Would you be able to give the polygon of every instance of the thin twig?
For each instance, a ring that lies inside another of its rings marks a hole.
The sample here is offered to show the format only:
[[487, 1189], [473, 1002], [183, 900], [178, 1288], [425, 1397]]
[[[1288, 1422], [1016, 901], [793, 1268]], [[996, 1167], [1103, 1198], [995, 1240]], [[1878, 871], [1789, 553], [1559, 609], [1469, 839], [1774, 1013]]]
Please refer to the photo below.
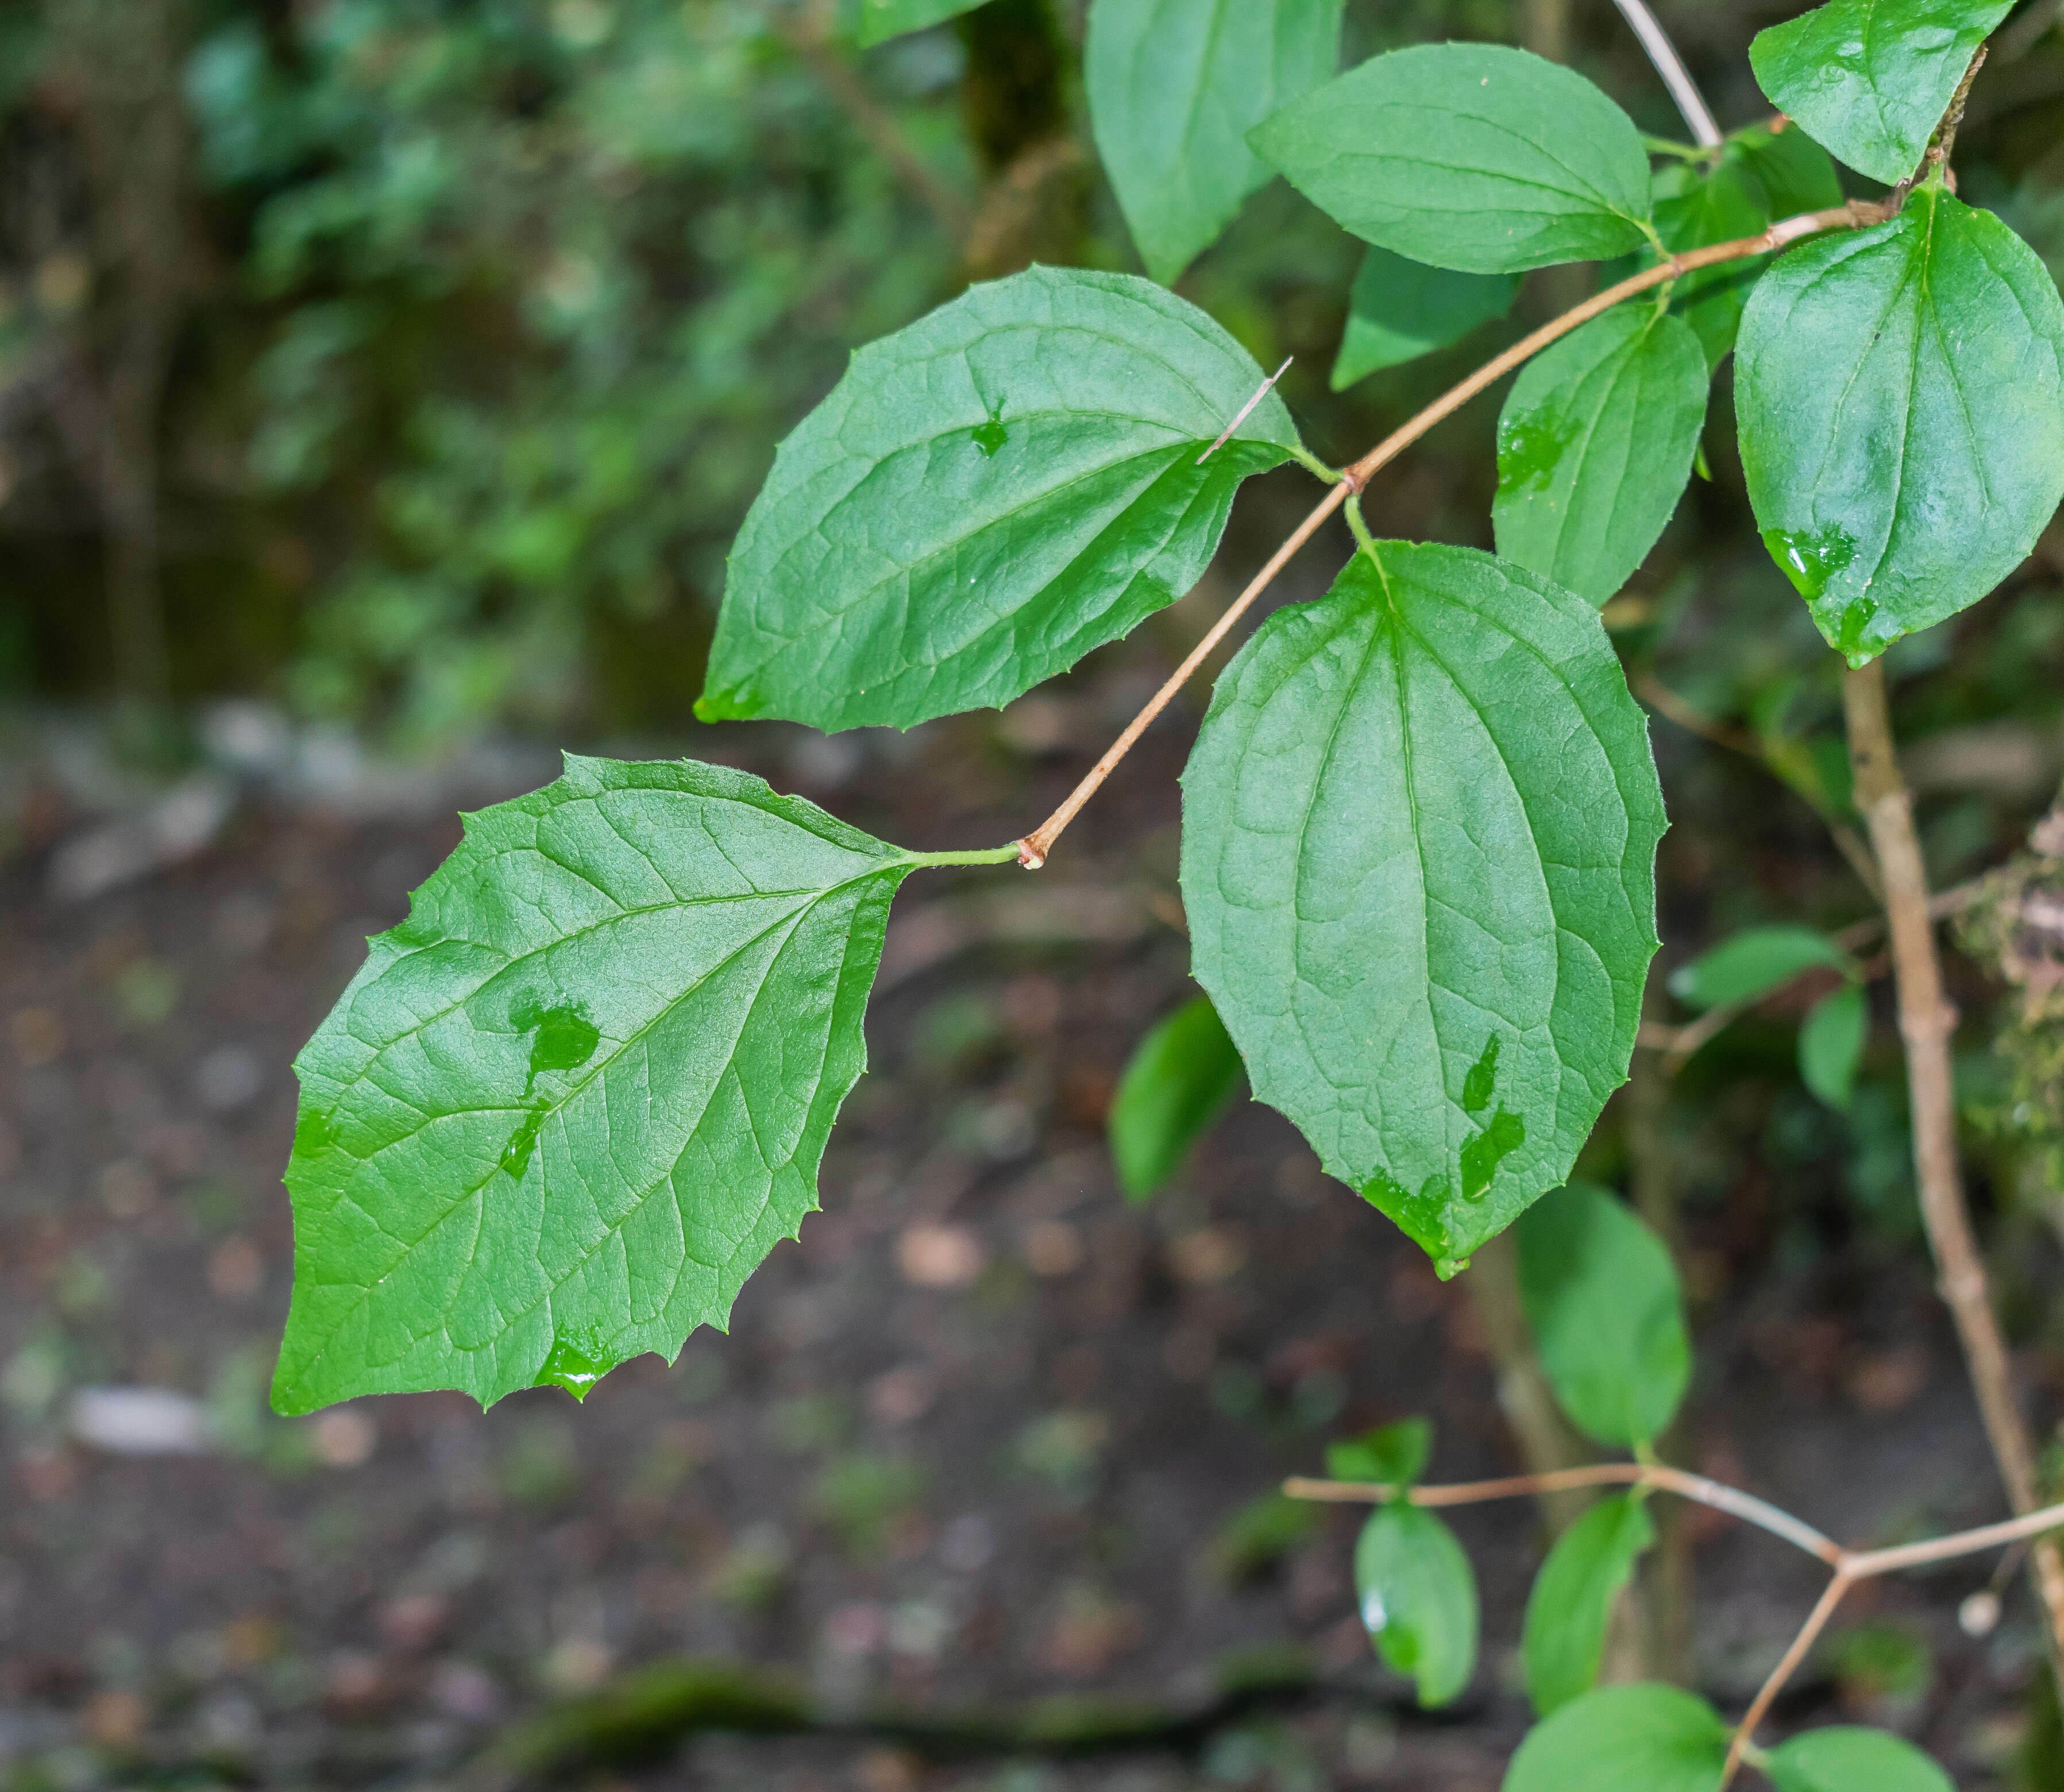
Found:
[[[1957, 1017], [1943, 992], [1925, 867], [1913, 824], [1912, 797], [1897, 762], [1881, 659], [1844, 674], [1844, 703], [1856, 803], [1865, 819], [1883, 876], [1901, 1029], [1905, 1048], [1915, 1165], [1921, 1214], [1940, 1275], [1940, 1291], [1953, 1317], [1992, 1452], [2015, 1511], [2027, 1513], [2037, 1503], [2034, 1449], [2013, 1388], [2010, 1356], [1989, 1296], [1986, 1274], [1966, 1202], [1956, 1139], [1956, 1109], [1950, 1043]], [[2047, 1616], [2054, 1646], [2053, 1665], [2064, 1683], [2064, 1556], [2052, 1540], [2031, 1551], [2031, 1573]]]
[[[1647, 1486], [1666, 1491], [1755, 1524], [1832, 1566], [1844, 1557], [1841, 1547], [1806, 1523], [1754, 1496], [1690, 1472], [1660, 1464], [1606, 1463], [1479, 1482], [1413, 1487], [1407, 1497], [1413, 1506], [1442, 1508], [1610, 1485]], [[1387, 1484], [1292, 1477], [1284, 1482], [1283, 1492], [1290, 1498], [1334, 1503], [1381, 1504], [1394, 1497], [1394, 1489]]]
[[1214, 441], [1198, 457], [1196, 464], [1201, 465], [1229, 439], [1238, 428], [1275, 387], [1287, 371], [1294, 359], [1293, 356], [1286, 357], [1276, 372], [1268, 377]]
[[1632, 29], [1671, 95], [1698, 145], [1707, 149], [1719, 147], [1723, 139], [1699, 91], [1673, 44], [1643, 0], [1615, 0], [1619, 10]]
[[1150, 724], [1281, 569], [1351, 493], [1358, 497], [1375, 473], [1468, 401], [1550, 344], [1625, 300], [1703, 267], [1768, 254], [1811, 235], [1882, 222], [1890, 214], [1877, 202], [1851, 201], [1847, 205], [1780, 220], [1756, 236], [1674, 255], [1605, 289], [1532, 332], [1437, 399], [1345, 470], [1340, 479], [1268, 562], [1051, 816], [1020, 842], [1019, 863], [1028, 870], [1043, 865], [1056, 840]]
[[1719, 1785], [1722, 1792], [1734, 1778], [1756, 1729], [1792, 1673], [1796, 1670], [1853, 1583], [1852, 1577], [1839, 1570], [1830, 1580], [1824, 1593], [1791, 1645], [1758, 1692], [1731, 1739]]

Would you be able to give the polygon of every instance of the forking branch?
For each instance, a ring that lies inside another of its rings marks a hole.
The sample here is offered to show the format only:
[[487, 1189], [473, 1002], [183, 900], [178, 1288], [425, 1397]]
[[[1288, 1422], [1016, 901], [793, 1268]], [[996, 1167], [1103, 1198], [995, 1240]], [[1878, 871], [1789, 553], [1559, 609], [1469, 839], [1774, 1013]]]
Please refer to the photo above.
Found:
[[[1447, 1508], [1580, 1488], [1619, 1485], [1667, 1492], [1756, 1525], [1824, 1562], [1833, 1572], [1820, 1599], [1734, 1730], [1721, 1785], [1724, 1789], [1753, 1746], [1753, 1734], [1848, 1591], [1862, 1581], [2047, 1536], [2064, 1525], [2064, 1504], [2055, 1504], [2006, 1520], [1909, 1544], [1859, 1552], [1837, 1544], [1803, 1520], [1746, 1492], [1657, 1462], [1598, 1463], [1564, 1471], [1471, 1483], [1413, 1486], [1403, 1493], [1409, 1504], [1423, 1508]], [[1397, 1496], [1400, 1490], [1389, 1484], [1292, 1477], [1282, 1487], [1288, 1498], [1333, 1503], [1382, 1504]]]
[[1058, 839], [1158, 715], [1303, 546], [1351, 496], [1358, 497], [1376, 473], [1465, 403], [1556, 340], [1623, 301], [1706, 267], [1768, 254], [1810, 236], [1883, 222], [1892, 212], [1877, 202], [1852, 201], [1842, 207], [1796, 215], [1752, 236], [1671, 256], [1595, 294], [1522, 338], [1428, 405], [1338, 475], [1330, 491], [1282, 544], [1053, 814], [1019, 842], [1018, 863], [1030, 871], [1042, 866]]

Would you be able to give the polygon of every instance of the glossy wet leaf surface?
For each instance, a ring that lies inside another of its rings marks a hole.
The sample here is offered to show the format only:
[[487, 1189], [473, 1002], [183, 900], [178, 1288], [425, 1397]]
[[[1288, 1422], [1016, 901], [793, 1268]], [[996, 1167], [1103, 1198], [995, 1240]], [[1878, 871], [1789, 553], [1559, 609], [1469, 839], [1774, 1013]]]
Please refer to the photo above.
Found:
[[372, 941], [366, 962], [297, 1061], [301, 1113], [287, 1176], [296, 1219], [295, 1291], [273, 1393], [280, 1410], [300, 1412], [365, 1392], [457, 1387], [486, 1403], [534, 1383], [583, 1395], [614, 1364], [647, 1351], [671, 1358], [695, 1326], [724, 1323], [744, 1277], [816, 1207], [816, 1169], [836, 1109], [865, 1064], [861, 1022], [890, 899], [913, 860], [746, 774], [685, 761], [633, 763], [571, 758], [559, 782], [469, 818], [465, 842], [414, 896], [408, 920]]
[[2026, 558], [2064, 494], [2064, 301], [2036, 254], [1998, 219], [1930, 185], [1915, 191], [1901, 215], [1885, 225], [1812, 241], [1786, 254], [1760, 280], [1745, 311], [1738, 351], [1736, 399], [1744, 465], [1756, 517], [1772, 557], [1804, 598], [1823, 637], [1858, 665], [1903, 636], [1945, 618], [1985, 596]]
[[1955, 1792], [1951, 1779], [1933, 1760], [1909, 1742], [1887, 1732], [1853, 1726], [1832, 1726], [1807, 1731], [1771, 1751], [1766, 1773], [1778, 1792]]
[[1328, 79], [1337, 68], [1341, 0], [1099, 0], [1089, 11], [1084, 74], [1098, 152], [1147, 270], [1156, 280], [1171, 284], [1272, 173], [1248, 147], [1245, 133], [1282, 106]]
[[704, 719], [778, 716], [832, 731], [876, 723], [907, 727], [933, 716], [1006, 703], [1187, 592], [1210, 562], [1240, 481], [1286, 458], [1298, 441], [1282, 401], [1272, 391], [1203, 465], [1199, 458], [1263, 385], [1264, 374], [1224, 331], [1199, 308], [1135, 276], [1038, 268], [971, 291], [904, 330], [860, 350], [838, 386], [784, 441], [735, 546], [699, 715]]
[[1354, 1575], [1362, 1622], [1386, 1664], [1413, 1677], [1421, 1706], [1431, 1709], [1449, 1702], [1466, 1688], [1475, 1666], [1479, 1623], [1479, 1597], [1469, 1560], [1449, 1525], [1431, 1512], [1394, 1503], [1373, 1512], [1361, 1532], [1354, 1554]]
[[1602, 1188], [1578, 1182], [1537, 1203], [1518, 1227], [1519, 1279], [1525, 1313], [1544, 1371], [1563, 1410], [1579, 1428], [1599, 1444], [1623, 1449], [1654, 1442], [1668, 1428], [1689, 1385], [1691, 1354], [1681, 1291], [1670, 1254], [1660, 1239], [1619, 1198]]
[[1828, 0], [1828, 3], [1760, 33], [1750, 45], [1750, 59], [1759, 83], [1773, 103], [1846, 164], [1888, 185], [1913, 175], [1979, 43], [2012, 10], [2013, 0]]
[[1501, 1792], [1717, 1792], [1724, 1766], [1729, 1731], [1709, 1705], [1690, 1693], [1655, 1682], [1599, 1688], [1563, 1706], [1530, 1732], [1513, 1758]]
[[1332, 389], [1340, 391], [1373, 372], [1411, 360], [1459, 340], [1482, 324], [1507, 315], [1518, 289], [1517, 276], [1470, 274], [1427, 266], [1372, 245], [1365, 254], [1351, 292], [1349, 314], [1331, 378]]
[[1655, 1532], [1643, 1501], [1628, 1492], [1605, 1497], [1573, 1521], [1557, 1540], [1533, 1583], [1524, 1617], [1522, 1657], [1528, 1695], [1537, 1713], [1544, 1717], [1589, 1691], [1597, 1679], [1613, 1609], [1641, 1554], [1655, 1543]]
[[858, 0], [858, 42], [865, 47], [929, 26], [973, 10], [985, 0]]
[[1425, 45], [1376, 57], [1280, 112], [1251, 135], [1256, 150], [1324, 211], [1363, 240], [1431, 266], [1496, 274], [1625, 253], [1643, 242], [1651, 203], [1648, 163], [1631, 119], [1598, 88], [1574, 72], [1519, 50], [1489, 44]]
[[1234, 1099], [1245, 1079], [1240, 1057], [1209, 1000], [1199, 996], [1157, 1023], [1137, 1046], [1121, 1079], [1110, 1116], [1110, 1142], [1121, 1183], [1129, 1198], [1137, 1201], [1148, 1198], [1176, 1171], [1186, 1154]]
[[1388, 542], [1352, 558], [1324, 599], [1271, 615], [1222, 677], [1184, 778], [1183, 889], [1195, 970], [1246, 1061], [1255, 1092], [1301, 1127], [1328, 1171], [1363, 1192], [1449, 1271], [1566, 1174], [1607, 1096], [1626, 1077], [1646, 968], [1655, 947], [1652, 865], [1664, 818], [1644, 724], [1592, 606], [1517, 568], [1461, 547]]
[[1698, 338], [1683, 320], [1637, 300], [1594, 319], [1527, 363], [1506, 397], [1498, 428], [1498, 493], [1492, 512], [1500, 555], [1599, 604], [1613, 596], [1643, 561], [1670, 520], [1689, 477], [1706, 411], [1708, 364]]

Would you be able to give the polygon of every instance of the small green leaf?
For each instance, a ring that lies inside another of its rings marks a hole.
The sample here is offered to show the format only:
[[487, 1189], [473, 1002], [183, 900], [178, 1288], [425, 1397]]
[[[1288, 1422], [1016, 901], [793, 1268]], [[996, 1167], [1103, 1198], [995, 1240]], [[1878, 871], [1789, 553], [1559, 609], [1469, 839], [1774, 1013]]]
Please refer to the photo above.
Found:
[[1110, 1146], [1127, 1198], [1135, 1202], [1147, 1198], [1173, 1174], [1190, 1149], [1232, 1102], [1244, 1077], [1240, 1057], [1209, 1000], [1200, 995], [1152, 1027], [1137, 1047], [1123, 1076], [1109, 1117]]
[[1362, 1621], [1384, 1661], [1397, 1671], [1414, 1677], [1420, 1706], [1429, 1709], [1449, 1702], [1466, 1687], [1475, 1665], [1479, 1619], [1478, 1592], [1469, 1559], [1449, 1527], [1432, 1512], [1404, 1504], [1392, 1504], [1376, 1510], [1365, 1525], [1356, 1547], [1354, 1571]]
[[1481, 273], [1514, 272], [1560, 262], [1610, 258], [1645, 241], [1650, 203], [1648, 159], [1627, 114], [1581, 75], [1524, 51], [1495, 45], [1423, 45], [1378, 56], [1289, 106], [1249, 134], [1256, 151], [1330, 216], [1365, 240], [1431, 265]]
[[2064, 495], [2064, 300], [2035, 253], [1993, 215], [1968, 207], [1930, 182], [1887, 224], [1808, 242], [1782, 257], [1758, 283], [1745, 308], [1738, 352], [1736, 401], [1748, 493], [1767, 546], [1801, 594], [1824, 638], [1861, 666], [1901, 636], [1943, 619], [1981, 598], [2025, 558]]
[[1689, 1385], [1691, 1353], [1678, 1278], [1666, 1246], [1621, 1201], [1603, 1189], [1578, 1182], [1537, 1204], [1521, 1221], [1518, 1233], [1522, 1301], [1542, 1366], [1563, 1409], [1581, 1430], [1603, 1446], [1629, 1448], [1652, 1443], [1668, 1428]]
[[1493, 514], [1500, 555], [1601, 605], [1615, 594], [1645, 558], [1667, 523], [1687, 482], [1706, 409], [1709, 368], [1699, 340], [1683, 320], [1639, 300], [1606, 311], [1527, 364], [1506, 397], [1497, 433], [1498, 484]]
[[[1679, 252], [1752, 236], [1777, 220], [1840, 205], [1844, 199], [1833, 163], [1820, 147], [1796, 127], [1776, 133], [1756, 127], [1727, 138], [1717, 164], [1707, 171], [1683, 163], [1666, 163], [1655, 174], [1655, 225], [1665, 248]], [[1733, 348], [1747, 295], [1772, 258], [1767, 256], [1692, 270], [1675, 283], [1670, 307], [1699, 336], [1710, 367], [1715, 367]]]
[[1771, 1752], [1764, 1770], [1778, 1792], [1956, 1792], [1952, 1781], [1931, 1758], [1909, 1743], [1889, 1733], [1858, 1727], [1836, 1726], [1814, 1730], [1794, 1738]]
[[985, 0], [859, 0], [858, 42], [865, 47], [929, 26], [974, 9]]
[[1341, 0], [1096, 0], [1089, 14], [1084, 74], [1097, 147], [1142, 258], [1155, 279], [1171, 284], [1197, 254], [1213, 241], [1272, 171], [1247, 147], [1246, 132], [1283, 105], [1320, 85], [1337, 69]]
[[671, 1358], [697, 1325], [724, 1325], [743, 1280], [816, 1206], [816, 1171], [836, 1109], [865, 1063], [861, 1021], [891, 896], [917, 860], [742, 772], [685, 761], [633, 764], [569, 757], [564, 777], [546, 788], [467, 818], [465, 840], [413, 896], [408, 920], [371, 941], [366, 961], [296, 1063], [302, 1105], [287, 1177], [295, 1214], [295, 1287], [272, 1396], [280, 1411], [298, 1413], [363, 1393], [456, 1387], [486, 1403], [534, 1383], [583, 1394], [612, 1366], [646, 1351]]
[[1207, 314], [1137, 276], [1037, 268], [971, 291], [904, 330], [859, 351], [837, 387], [785, 441], [736, 543], [699, 715], [706, 720], [777, 715], [831, 731], [879, 723], [907, 727], [932, 717], [1007, 702], [1185, 594], [1210, 562], [1240, 482], [1288, 458], [1300, 445], [1288, 412], [1272, 390], [1202, 465], [1199, 459], [1264, 384], [1262, 370]]
[[1483, 323], [1506, 316], [1518, 289], [1518, 278], [1512, 274], [1477, 275], [1433, 268], [1372, 246], [1366, 252], [1352, 288], [1349, 316], [1331, 379], [1332, 390], [1342, 390], [1368, 375], [1455, 343]]
[[1889, 185], [1915, 175], [1928, 143], [1980, 43], [2010, 10], [2014, 0], [1829, 0], [1829, 3], [1760, 33], [1749, 46], [1752, 66], [1764, 91], [1777, 107], [1844, 163]]
[[1779, 989], [1809, 969], [1829, 968], [1850, 973], [1855, 968], [1851, 956], [1825, 934], [1805, 926], [1776, 925], [1743, 930], [1671, 973], [1670, 992], [1691, 1007], [1703, 1009], [1753, 1001]]
[[1531, 1730], [1516, 1753], [1502, 1783], [1502, 1792], [1718, 1792], [1730, 1737], [1724, 1724], [1704, 1700], [1674, 1687], [1652, 1682], [1599, 1688], [1563, 1706]]
[[1643, 1500], [1631, 1493], [1610, 1496], [1582, 1514], [1560, 1536], [1535, 1579], [1526, 1609], [1522, 1652], [1527, 1692], [1538, 1714], [1544, 1717], [1590, 1690], [1597, 1679], [1612, 1612], [1640, 1554], [1654, 1544], [1655, 1533]]
[[1820, 1001], [1809, 1013], [1798, 1037], [1798, 1057], [1801, 1076], [1810, 1092], [1828, 1106], [1844, 1113], [1848, 1111], [1867, 1037], [1868, 1009], [1864, 990], [1851, 983], [1833, 991]]
[[1385, 542], [1355, 555], [1323, 601], [1277, 610], [1223, 675], [1184, 777], [1183, 888], [1195, 969], [1246, 1061], [1256, 1093], [1298, 1124], [1327, 1168], [1386, 1212], [1449, 1273], [1567, 1173], [1610, 1091], [1625, 1079], [1654, 933], [1653, 859], [1664, 819], [1646, 730], [1594, 606], [1510, 564], [1453, 546]]
[[1425, 1472], [1432, 1447], [1433, 1427], [1424, 1417], [1413, 1417], [1373, 1429], [1358, 1438], [1328, 1444], [1326, 1456], [1328, 1476], [1336, 1480], [1387, 1484], [1393, 1489], [1393, 1499], [1402, 1499]]

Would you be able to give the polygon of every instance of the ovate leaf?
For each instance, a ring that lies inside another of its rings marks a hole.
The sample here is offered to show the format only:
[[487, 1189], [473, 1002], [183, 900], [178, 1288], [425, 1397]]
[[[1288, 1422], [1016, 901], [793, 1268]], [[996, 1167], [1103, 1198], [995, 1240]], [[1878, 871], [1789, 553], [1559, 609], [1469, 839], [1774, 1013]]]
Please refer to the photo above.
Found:
[[1514, 1756], [1502, 1783], [1502, 1792], [1717, 1792], [1723, 1770], [1729, 1738], [1726, 1726], [1704, 1700], [1670, 1685], [1643, 1683], [1598, 1689], [1562, 1707], [1530, 1733]]
[[1246, 132], [1281, 106], [1327, 80], [1337, 67], [1341, 0], [1096, 0], [1089, 14], [1084, 74], [1097, 147], [1143, 260], [1155, 279], [1172, 284], [1199, 252], [1209, 245], [1272, 172], [1247, 146]]
[[1244, 1076], [1238, 1054], [1209, 999], [1199, 996], [1155, 1025], [1136, 1048], [1120, 1082], [1108, 1120], [1111, 1150], [1127, 1198], [1138, 1202], [1151, 1195], [1175, 1172], [1190, 1149], [1231, 1103]]
[[1518, 1226], [1519, 1274], [1523, 1306], [1542, 1366], [1565, 1412], [1583, 1432], [1603, 1446], [1624, 1448], [1652, 1443], [1668, 1428], [1689, 1383], [1691, 1355], [1679, 1284], [1667, 1247], [1641, 1220], [1608, 1190], [1575, 1182], [1532, 1208]]
[[1900, 216], [1881, 226], [1809, 242], [1782, 257], [1759, 282], [1745, 310], [1738, 353], [1737, 407], [1749, 494], [1768, 547], [1804, 598], [1824, 637], [1857, 666], [1901, 637], [1953, 614], [1985, 594], [2025, 558], [2064, 494], [2064, 300], [2035, 253], [1993, 215], [1966, 207], [1933, 182], [1914, 191]]
[[1357, 1541], [1353, 1568], [1362, 1620], [1383, 1660], [1393, 1669], [1413, 1677], [1422, 1709], [1448, 1704], [1465, 1688], [1475, 1666], [1479, 1621], [1478, 1593], [1469, 1559], [1449, 1526], [1432, 1512], [1404, 1504], [1391, 1504], [1372, 1513]]
[[1522, 1653], [1527, 1692], [1537, 1713], [1544, 1717], [1589, 1691], [1597, 1679], [1612, 1612], [1639, 1557], [1655, 1540], [1655, 1530], [1643, 1501], [1631, 1493], [1603, 1499], [1574, 1521], [1558, 1540], [1534, 1581], [1526, 1610]]
[[1810, 968], [1853, 971], [1853, 960], [1833, 940], [1815, 928], [1786, 924], [1744, 929], [1675, 971], [1669, 980], [1671, 993], [1690, 1006], [1701, 1009], [1753, 1001], [1779, 989]]
[[982, 4], [984, 0], [859, 0], [858, 42], [865, 47], [943, 22]]
[[917, 860], [740, 771], [687, 762], [631, 763], [569, 758], [564, 777], [545, 789], [468, 818], [464, 842], [413, 896], [408, 920], [372, 941], [366, 961], [296, 1062], [302, 1105], [287, 1176], [295, 1214], [294, 1292], [273, 1392], [280, 1410], [297, 1413], [362, 1393], [455, 1387], [486, 1403], [533, 1383], [583, 1392], [611, 1366], [646, 1351], [672, 1357], [695, 1326], [724, 1323], [744, 1279], [816, 1206], [816, 1172], [836, 1111], [865, 1062], [861, 1023], [892, 895]]
[[1329, 1444], [1326, 1452], [1328, 1473], [1332, 1479], [1387, 1484], [1393, 1489], [1393, 1499], [1403, 1499], [1425, 1471], [1432, 1448], [1433, 1428], [1424, 1417], [1413, 1417], [1373, 1429], [1358, 1438]]
[[1849, 983], [1830, 993], [1813, 1006], [1801, 1029], [1798, 1042], [1798, 1060], [1802, 1079], [1813, 1095], [1832, 1109], [1846, 1113], [1851, 1105], [1868, 1031], [1868, 1008], [1864, 989]]
[[1298, 444], [1288, 412], [1272, 390], [1202, 465], [1199, 458], [1260, 388], [1264, 377], [1249, 356], [1204, 312], [1137, 276], [1038, 268], [970, 291], [908, 328], [858, 351], [845, 378], [784, 443], [735, 547], [699, 714], [704, 720], [777, 715], [831, 731], [878, 723], [905, 727], [940, 715], [1006, 703], [1183, 594], [1209, 563], [1239, 483], [1286, 458]]
[[1433, 268], [1372, 246], [1366, 252], [1352, 289], [1349, 316], [1331, 378], [1332, 389], [1340, 390], [1374, 372], [1407, 361], [1459, 340], [1481, 324], [1507, 315], [1518, 287], [1517, 275], [1479, 275]]
[[1829, 3], [1758, 34], [1749, 50], [1757, 81], [1771, 100], [1844, 163], [1889, 185], [1914, 175], [1931, 136], [1981, 42], [2012, 8], [2013, 0], [1829, 0]]
[[1513, 272], [1560, 262], [1613, 257], [1641, 244], [1650, 207], [1648, 163], [1631, 120], [1594, 85], [1568, 69], [1509, 46], [1453, 43], [1416, 46], [1377, 57], [1285, 108], [1250, 134], [1256, 151], [1323, 210], [1357, 236], [1418, 262], [1479, 273]]
[[1593, 606], [1518, 568], [1462, 547], [1388, 542], [1355, 555], [1324, 600], [1276, 611], [1223, 675], [1185, 775], [1183, 883], [1195, 969], [1246, 1061], [1255, 1091], [1300, 1126], [1328, 1171], [1364, 1193], [1450, 1272], [1546, 1189], [1559, 1184], [1628, 1064], [1654, 933], [1653, 858], [1664, 819], [1645, 728]]
[[1528, 363], [1506, 397], [1498, 433], [1498, 488], [1493, 513], [1499, 554], [1601, 605], [1616, 593], [1663, 533], [1687, 484], [1705, 416], [1709, 368], [1699, 340], [1683, 320], [1636, 300], [1595, 318]]
[[1765, 1771], [1778, 1792], [1955, 1792], [1952, 1781], [1932, 1759], [1907, 1742], [1888, 1733], [1857, 1727], [1836, 1726], [1815, 1730], [1794, 1738], [1771, 1752]]

